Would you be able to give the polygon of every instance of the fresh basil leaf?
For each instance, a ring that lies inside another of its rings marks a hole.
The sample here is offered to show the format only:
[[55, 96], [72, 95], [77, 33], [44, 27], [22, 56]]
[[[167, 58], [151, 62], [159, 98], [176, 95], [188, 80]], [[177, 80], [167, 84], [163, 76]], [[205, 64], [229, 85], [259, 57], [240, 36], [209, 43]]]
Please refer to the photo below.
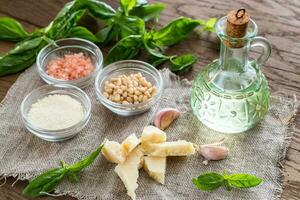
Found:
[[155, 67], [157, 67], [165, 62], [169, 60], [169, 57], [165, 56], [167, 57], [162, 57], [150, 56], [149, 61], [149, 63]]
[[70, 31], [68, 35], [68, 37], [76, 37], [88, 40], [95, 43], [99, 42], [98, 38], [91, 32], [86, 28], [81, 26], [75, 26], [77, 27], [73, 27]]
[[205, 31], [214, 32], [215, 31], [214, 26], [217, 20], [217, 18], [212, 18], [207, 21], [206, 22], [204, 25], [203, 29], [201, 30]]
[[112, 38], [113, 34], [112, 35], [113, 27], [113, 26], [109, 26], [102, 28], [102, 29], [95, 34], [95, 35], [97, 38], [100, 44], [101, 43], [103, 45], [108, 43], [112, 40], [113, 36]]
[[76, 173], [69, 171], [67, 174], [69, 180], [74, 183], [77, 182], [79, 182], [79, 178]]
[[181, 17], [171, 22], [166, 26], [159, 30], [153, 32], [153, 42], [160, 46], [170, 46], [175, 44], [181, 41], [187, 37], [199, 24], [199, 20], [194, 20], [190, 18], [185, 17]]
[[188, 70], [193, 64], [197, 62], [197, 56], [191, 54], [188, 54], [180, 56], [175, 56], [170, 59], [171, 63], [171, 68], [170, 66], [171, 71], [175, 72]]
[[247, 188], [254, 187], [262, 183], [262, 179], [257, 177], [253, 175], [247, 174], [232, 174], [230, 175], [226, 175], [225, 178], [228, 182], [230, 186], [238, 188]]
[[105, 60], [105, 64], [109, 64], [116, 61], [130, 59], [134, 57], [139, 53], [142, 43], [142, 39], [141, 35], [133, 35], [129, 36], [120, 40], [109, 52]]
[[102, 1], [92, 0], [76, 0], [76, 9], [88, 9], [88, 10], [94, 17], [102, 20], [106, 20], [111, 18], [115, 16], [116, 11], [109, 5]]
[[120, 4], [122, 9], [125, 13], [127, 16], [129, 12], [129, 11], [133, 9], [136, 5], [137, 4], [137, 0], [120, 0]]
[[9, 54], [17, 54], [24, 53], [26, 51], [30, 50], [34, 50], [39, 47], [39, 46], [42, 42], [43, 41], [44, 41], [43, 37], [36, 37], [38, 38], [34, 38], [30, 40], [26, 40], [17, 44], [15, 48], [10, 51]]
[[216, 189], [223, 185], [224, 181], [224, 177], [220, 174], [212, 172], [208, 173], [206, 173], [199, 176], [198, 176], [197, 180], [196, 178], [192, 179], [192, 181], [197, 188], [201, 190], [207, 191], [211, 191]]
[[148, 21], [152, 19], [158, 18], [158, 17], [163, 10], [165, 9], [166, 5], [162, 3], [155, 3], [153, 4], [146, 4], [136, 7], [131, 10], [129, 14], [135, 16], [136, 16], [144, 20], [144, 21]]
[[101, 151], [104, 145], [102, 143], [97, 149], [88, 156], [82, 160], [78, 162], [68, 166], [67, 169], [71, 171], [73, 173], [77, 173], [91, 164], [92, 164], [97, 157]]
[[62, 38], [63, 38], [68, 35], [72, 28], [76, 26], [77, 22], [78, 22], [85, 12], [85, 10], [79, 10], [74, 12], [71, 8], [70, 10], [66, 12], [63, 16], [58, 18], [53, 21], [50, 27], [47, 31], [47, 36], [52, 39], [55, 40]]
[[116, 17], [114, 21], [117, 26], [119, 27], [120, 33], [120, 39], [124, 38], [131, 35], [140, 35], [144, 34], [145, 30], [145, 24], [143, 20], [137, 17], [133, 16], [129, 16], [119, 15], [120, 16]]
[[46, 41], [40, 38], [34, 38], [30, 40], [25, 40], [24, 42], [18, 43], [16, 47], [0, 58], [0, 76], [16, 73], [25, 69], [31, 66], [35, 61], [38, 51], [44, 47], [47, 43]]
[[19, 41], [25, 39], [29, 34], [27, 33], [19, 22], [11, 18], [7, 17], [3, 17], [1, 18], [0, 19], [0, 40], [15, 41]]
[[47, 172], [43, 173], [32, 180], [30, 182], [22, 192], [22, 194], [26, 196], [27, 197], [32, 197], [32, 198], [44, 195], [44, 193], [48, 193], [52, 192], [59, 183], [60, 183], [64, 176], [66, 172], [67, 171], [63, 168], [57, 168], [49, 170]]

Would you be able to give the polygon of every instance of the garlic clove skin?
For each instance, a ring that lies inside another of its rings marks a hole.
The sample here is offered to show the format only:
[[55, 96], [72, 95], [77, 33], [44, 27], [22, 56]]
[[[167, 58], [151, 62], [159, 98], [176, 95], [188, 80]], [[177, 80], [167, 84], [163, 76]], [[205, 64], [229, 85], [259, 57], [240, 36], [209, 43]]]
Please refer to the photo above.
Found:
[[212, 145], [208, 144], [209, 145], [200, 145], [199, 150], [200, 153], [205, 159], [209, 160], [213, 160], [215, 161], [224, 159], [228, 156], [229, 152], [229, 149], [227, 147], [221, 146]]
[[154, 125], [158, 128], [162, 130], [164, 130], [168, 127], [169, 127], [172, 122], [180, 116], [180, 111], [174, 108], [164, 108], [156, 113], [154, 117]]

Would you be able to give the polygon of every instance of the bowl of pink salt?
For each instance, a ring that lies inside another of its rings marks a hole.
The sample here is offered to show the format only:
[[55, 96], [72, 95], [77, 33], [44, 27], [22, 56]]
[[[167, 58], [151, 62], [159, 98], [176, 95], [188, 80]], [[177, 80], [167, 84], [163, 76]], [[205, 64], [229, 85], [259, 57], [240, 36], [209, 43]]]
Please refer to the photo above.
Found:
[[42, 49], [39, 53], [37, 57], [37, 69], [40, 76], [46, 83], [51, 84], [68, 84], [83, 88], [93, 83], [96, 75], [102, 68], [103, 62], [103, 56], [101, 50], [93, 43], [89, 41], [83, 39], [77, 38], [69, 38], [65, 39], [61, 39], [50, 43]]

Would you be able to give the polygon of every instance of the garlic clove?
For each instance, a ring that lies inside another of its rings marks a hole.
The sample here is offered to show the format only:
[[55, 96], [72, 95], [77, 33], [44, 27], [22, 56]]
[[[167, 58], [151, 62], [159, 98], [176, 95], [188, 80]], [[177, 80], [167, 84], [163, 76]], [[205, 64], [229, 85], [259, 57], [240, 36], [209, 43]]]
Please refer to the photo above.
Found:
[[214, 161], [225, 159], [227, 157], [229, 153], [229, 149], [227, 147], [214, 145], [215, 144], [207, 144], [205, 145], [200, 145], [199, 150], [200, 153], [205, 159], [210, 160], [216, 160]]
[[164, 130], [168, 127], [169, 127], [172, 122], [180, 116], [180, 112], [177, 109], [173, 108], [164, 108], [155, 114], [154, 121], [154, 125], [162, 130]]

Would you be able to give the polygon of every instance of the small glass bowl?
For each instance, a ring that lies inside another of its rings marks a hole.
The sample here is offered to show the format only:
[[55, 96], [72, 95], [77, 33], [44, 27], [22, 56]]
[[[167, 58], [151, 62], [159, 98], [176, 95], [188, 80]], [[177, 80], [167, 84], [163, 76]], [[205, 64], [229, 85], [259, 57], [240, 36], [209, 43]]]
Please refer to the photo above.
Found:
[[[60, 85], [45, 85], [38, 88], [34, 90], [26, 96], [22, 102], [21, 107], [21, 116], [26, 128], [32, 133], [37, 136], [47, 141], [61, 141], [69, 139], [75, 136], [80, 131], [85, 127], [89, 120], [91, 115], [91, 102], [89, 98], [86, 93], [79, 88], [71, 85]], [[70, 127], [64, 129], [56, 130], [48, 130], [37, 127], [30, 122], [27, 116], [32, 104], [35, 103], [40, 99], [46, 96], [51, 95], [55, 95], [53, 94], [68, 95], [80, 102], [83, 107], [84, 111], [84, 116], [82, 120], [76, 124]]]
[[[90, 41], [78, 38], [68, 38], [66, 39], [61, 39], [49, 44], [42, 49], [39, 53], [36, 61], [37, 65], [37, 69], [40, 76], [46, 83], [51, 84], [68, 84], [83, 88], [87, 86], [93, 82], [97, 73], [102, 69], [103, 60], [103, 56], [101, 50], [94, 44]], [[89, 75], [85, 77], [81, 78], [77, 80], [63, 80], [54, 78], [48, 75], [46, 71], [46, 66], [50, 60], [56, 57], [62, 57], [66, 54], [70, 54], [71, 53], [82, 53], [90, 58], [95, 68], [93, 72]]]
[[[151, 65], [147, 63], [141, 61], [135, 60], [124, 60], [126, 61], [121, 61], [113, 63], [107, 66], [98, 74], [96, 78], [95, 85], [96, 93], [98, 98], [102, 104], [113, 112], [119, 115], [126, 116], [130, 116], [140, 114], [145, 112], [151, 108], [155, 103], [157, 103], [162, 94], [163, 88], [163, 80], [161, 75], [159, 71]], [[116, 77], [123, 74], [128, 75], [135, 73], [140, 73], [154, 86], [156, 86], [157, 90], [156, 94], [153, 97], [146, 101], [138, 104], [122, 104], [113, 102], [108, 99], [103, 95], [104, 87], [104, 83], [112, 78]]]

